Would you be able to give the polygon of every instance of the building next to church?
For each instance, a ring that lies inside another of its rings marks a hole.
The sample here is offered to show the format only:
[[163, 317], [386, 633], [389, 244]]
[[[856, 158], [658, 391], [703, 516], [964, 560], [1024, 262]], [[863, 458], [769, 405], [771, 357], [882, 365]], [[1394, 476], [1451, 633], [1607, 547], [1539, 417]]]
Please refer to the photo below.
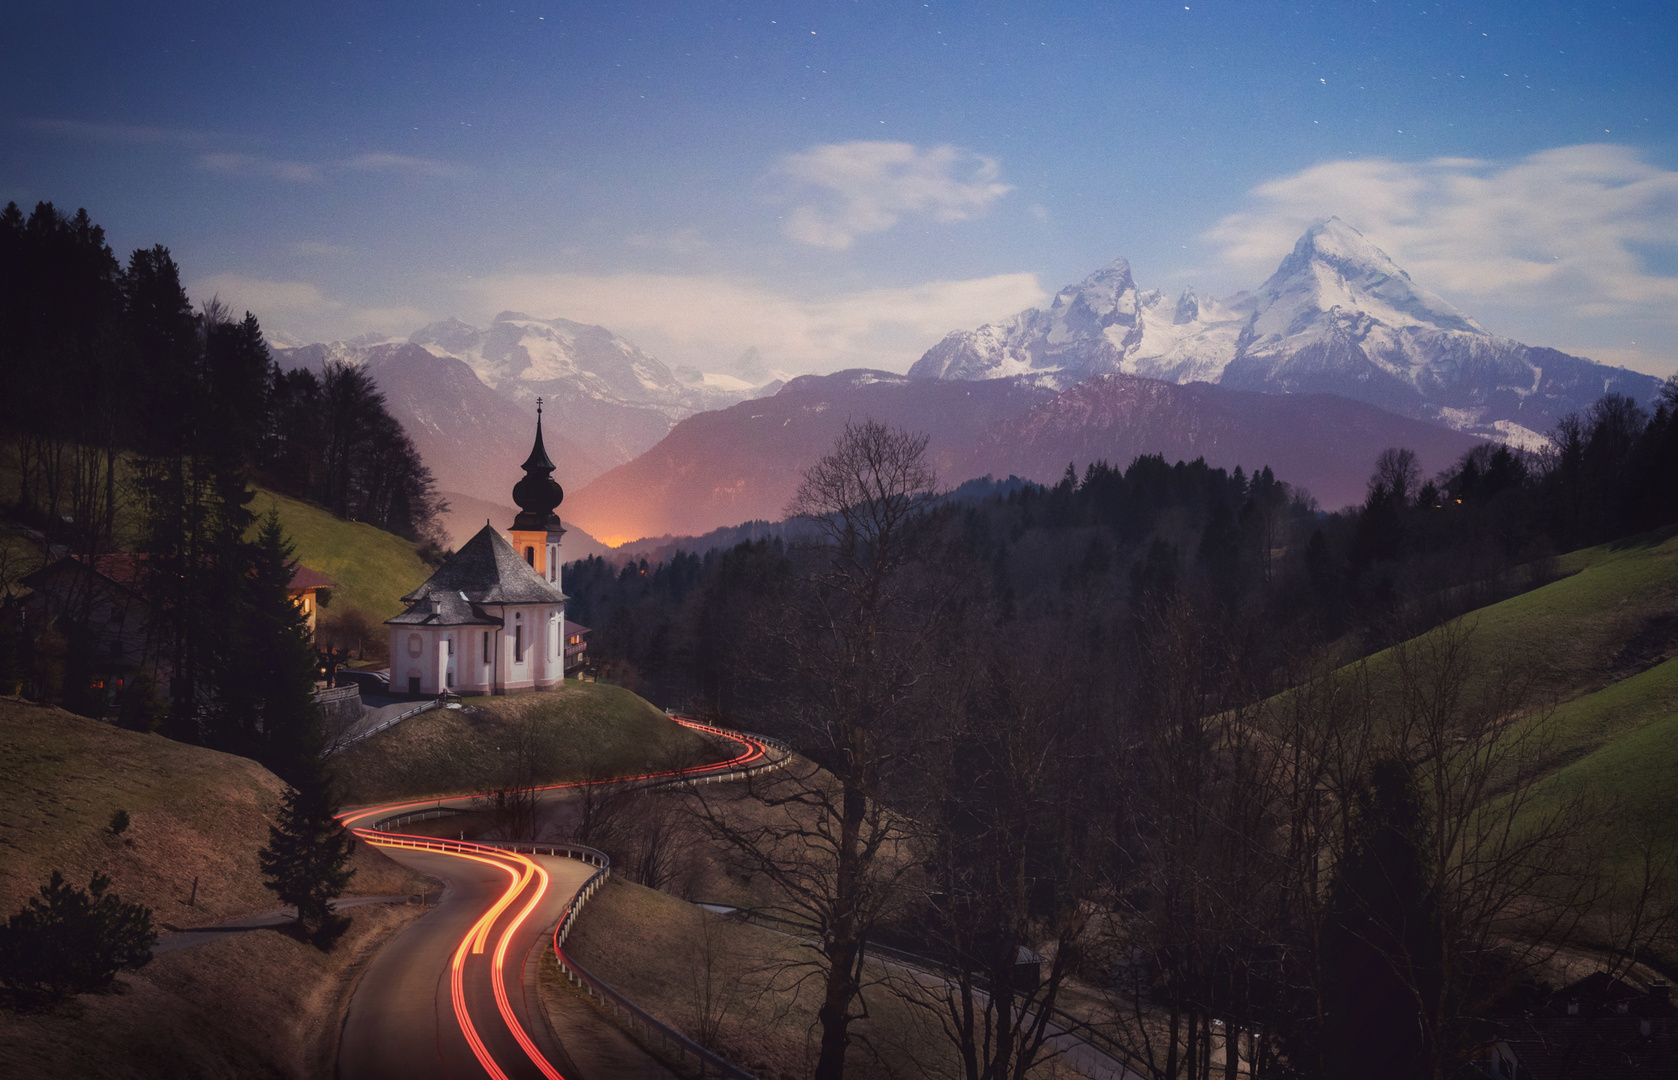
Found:
[[556, 512], [564, 493], [552, 476], [555, 467], [543, 447], [540, 398], [534, 447], [522, 467], [526, 475], [513, 488], [513, 499], [520, 509], [506, 537], [488, 523], [453, 555], [422, 585], [401, 599], [409, 608], [386, 623], [390, 628], [390, 692], [413, 696], [498, 694], [555, 688], [563, 684], [566, 646], [565, 599], [560, 582], [560, 547], [563, 530]]

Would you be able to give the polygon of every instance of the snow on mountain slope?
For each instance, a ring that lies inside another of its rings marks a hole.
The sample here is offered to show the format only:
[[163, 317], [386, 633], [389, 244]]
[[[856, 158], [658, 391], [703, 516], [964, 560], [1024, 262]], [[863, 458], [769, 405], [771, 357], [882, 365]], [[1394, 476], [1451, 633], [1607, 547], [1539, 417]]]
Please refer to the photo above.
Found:
[[499, 499], [499, 464], [515, 469], [528, 449], [535, 399], [544, 398], [546, 430], [564, 485], [579, 485], [611, 466], [632, 459], [661, 440], [676, 422], [694, 413], [721, 408], [780, 389], [778, 380], [761, 386], [730, 376], [703, 377], [696, 386], [684, 385], [664, 364], [605, 328], [559, 319], [541, 320], [516, 312], [503, 312], [485, 328], [452, 318], [423, 327], [404, 342], [393, 342], [379, 334], [356, 340], [285, 347], [278, 339], [272, 342], [283, 366], [319, 369], [332, 361], [367, 367], [387, 397], [393, 413], [415, 440], [443, 488], [478, 492], [482, 483]]
[[1157, 291], [1139, 292], [1122, 258], [1058, 294], [1050, 309], [1024, 311], [1007, 322], [950, 334], [917, 362], [910, 373], [921, 378], [970, 379], [1025, 374], [1057, 390], [1097, 374], [1122, 373], [1181, 383], [1202, 381], [1269, 393], [1333, 393], [1514, 445], [1539, 446], [1558, 416], [1586, 408], [1606, 391], [1622, 392], [1647, 402], [1658, 392], [1659, 379], [1494, 336], [1437, 295], [1416, 284], [1389, 257], [1348, 224], [1331, 217], [1310, 227], [1262, 288], [1221, 301], [1200, 299], [1190, 290], [1173, 299]]

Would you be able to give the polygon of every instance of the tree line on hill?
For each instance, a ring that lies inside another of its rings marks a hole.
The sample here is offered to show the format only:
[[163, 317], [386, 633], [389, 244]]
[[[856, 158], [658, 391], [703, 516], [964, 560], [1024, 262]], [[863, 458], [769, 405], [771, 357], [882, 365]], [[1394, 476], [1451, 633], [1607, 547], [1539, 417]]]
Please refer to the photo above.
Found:
[[[115, 552], [132, 553], [126, 581], [144, 600], [144, 656], [127, 675], [116, 709], [122, 723], [256, 758], [291, 781], [311, 773], [322, 746], [312, 699], [316, 663], [301, 614], [288, 595], [294, 552], [273, 515], [260, 523], [252, 508], [252, 479], [414, 538], [433, 536], [438, 503], [430, 475], [364, 373], [331, 366], [320, 376], [277, 369], [254, 314], [237, 320], [215, 299], [194, 310], [167, 248], [140, 248], [122, 266], [84, 210], [70, 218], [44, 202], [27, 216], [13, 203], [0, 212], [0, 367], [8, 393], [0, 396], [0, 426], [15, 486], [8, 510], [13, 522], [36, 529], [57, 552], [95, 562]], [[2, 680], [94, 716], [109, 711], [111, 689], [90, 677], [114, 647], [103, 596], [91, 584], [56, 599], [49, 625], [0, 618]]]
[[[931, 1009], [973, 1076], [1022, 1077], [1045, 1056], [1050, 1020], [1073, 976], [1103, 994], [1100, 1044], [1150, 1078], [1299, 1077], [1458, 1075], [1494, 1032], [1489, 1019], [1532, 1006], [1554, 951], [1587, 938], [1620, 965], [1654, 942], [1671, 947], [1673, 871], [1652, 845], [1641, 888], [1613, 880], [1599, 858], [1606, 812], [1587, 798], [1540, 794], [1550, 757], [1545, 710], [1530, 698], [1531, 675], [1486, 654], [1455, 615], [1549, 580], [1557, 552], [1678, 521], [1678, 384], [1648, 411], [1615, 396], [1561, 425], [1549, 453], [1481, 446], [1427, 481], [1401, 448], [1379, 457], [1363, 505], [1328, 515], [1264, 467], [1252, 474], [1142, 456], [1123, 470], [1097, 461], [1057, 483], [966, 504], [938, 501], [918, 437], [871, 424], [855, 425], [806, 480], [794, 505], [811, 534], [614, 567], [594, 557], [564, 568], [571, 615], [595, 628], [591, 649], [604, 672], [708, 718], [786, 738], [808, 761], [752, 782], [741, 794], [698, 792], [699, 815], [743, 879], [772, 883], [775, 913], [802, 926], [814, 945], [806, 977], [822, 987], [817, 1077], [839, 1078], [871, 994], [896, 993]], [[862, 962], [870, 942], [934, 954], [948, 980], [908, 985]], [[1356, 662], [1391, 644], [1380, 664]]]
[[[1307, 493], [1262, 467], [1251, 475], [1144, 454], [1122, 469], [1101, 460], [1074, 467], [1053, 487], [1027, 485], [979, 499], [935, 500], [926, 510], [969, 542], [987, 567], [987, 583], [1004, 618], [1065, 618], [1082, 606], [1098, 607], [1115, 626], [1148, 599], [1192, 592], [1255, 630], [1275, 660], [1333, 642], [1348, 661], [1542, 581], [1559, 553], [1678, 522], [1678, 382], [1675, 377], [1649, 409], [1617, 393], [1606, 396], [1583, 415], [1563, 418], [1546, 449], [1534, 453], [1490, 443], [1477, 447], [1435, 477], [1423, 478], [1414, 453], [1395, 447], [1375, 461], [1363, 504], [1325, 513]], [[715, 636], [740, 615], [741, 599], [791, 572], [789, 543], [773, 538], [698, 554], [678, 549], [661, 559], [634, 558], [619, 566], [597, 555], [565, 565], [568, 617], [593, 628], [591, 655], [610, 677], [627, 679], [664, 698], [726, 713], [728, 679]]]
[[179, 271], [165, 247], [136, 250], [124, 268], [84, 210], [69, 218], [45, 202], [26, 217], [14, 202], [0, 212], [0, 364], [9, 390], [0, 406], [0, 425], [16, 441], [17, 513], [82, 551], [107, 551], [122, 540], [124, 457], [194, 457], [279, 490], [417, 541], [440, 539], [436, 518], [442, 508], [431, 475], [370, 379], [352, 367], [331, 364], [323, 373], [281, 371], [272, 358], [254, 314], [238, 319], [214, 298], [195, 312], [181, 287]]
[[[100, 568], [100, 559], [124, 551], [134, 572], [119, 583], [143, 599], [144, 653], [128, 672], [114, 712], [118, 723], [256, 759], [288, 782], [285, 806], [262, 859], [264, 874], [316, 942], [327, 948], [344, 927], [326, 901], [343, 888], [349, 840], [333, 819], [321, 719], [313, 699], [317, 663], [303, 613], [290, 597], [295, 553], [274, 512], [259, 520], [252, 508], [252, 479], [437, 547], [439, 502], [429, 473], [367, 376], [351, 368], [331, 366], [321, 375], [282, 372], [271, 358], [255, 315], [237, 320], [214, 298], [195, 312], [166, 247], [139, 248], [124, 268], [83, 209], [72, 218], [41, 202], [27, 218], [13, 202], [0, 212], [0, 438], [16, 480], [11, 519], [37, 530], [52, 550]], [[19, 686], [90, 716], [111, 712], [110, 688], [92, 679], [123, 646], [111, 627], [110, 593], [83, 573], [29, 624], [10, 605], [12, 580], [0, 580], [0, 685]], [[7, 932], [49, 966], [82, 963], [81, 949], [99, 936], [63, 913], [90, 906], [94, 923], [115, 919], [129, 908], [62, 888], [55, 874], [41, 911], [14, 917]], [[27, 963], [0, 976], [14, 985], [36, 978]], [[101, 962], [92, 979], [108, 982], [117, 967]]]

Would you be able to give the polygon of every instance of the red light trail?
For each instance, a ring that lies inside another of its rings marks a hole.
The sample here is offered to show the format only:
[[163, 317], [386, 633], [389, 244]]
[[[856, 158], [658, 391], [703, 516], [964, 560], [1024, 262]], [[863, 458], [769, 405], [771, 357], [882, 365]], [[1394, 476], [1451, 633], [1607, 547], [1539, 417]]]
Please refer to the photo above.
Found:
[[[472, 1017], [466, 986], [469, 958], [484, 955], [496, 925], [521, 896], [529, 895], [523, 905], [498, 933], [487, 967], [499, 1020], [529, 1063], [546, 1080], [565, 1080], [563, 1075], [544, 1055], [518, 1018], [506, 986], [506, 961], [516, 935], [549, 894], [551, 881], [549, 871], [529, 855], [487, 844], [449, 840], [357, 826], [360, 821], [380, 821], [401, 815], [402, 811], [475, 797], [471, 795], [452, 795], [361, 808], [342, 814], [339, 819], [359, 837], [376, 846], [429, 852], [477, 862], [508, 874], [507, 888], [470, 927], [455, 947], [449, 970], [451, 1001], [456, 1022], [469, 1049], [491, 1080], [511, 1080], [511, 1072], [528, 1073], [523, 1061], [498, 1060], [481, 1033], [489, 1017]], [[693, 768], [657, 771], [600, 782], [571, 782], [541, 786], [537, 791], [555, 791], [598, 783], [633, 783], [731, 773], [765, 759], [768, 752], [765, 744], [733, 732], [677, 717], [675, 722], [708, 735], [728, 739], [740, 746], [740, 752], [727, 760]], [[565, 903], [567, 913], [574, 902], [574, 896]]]

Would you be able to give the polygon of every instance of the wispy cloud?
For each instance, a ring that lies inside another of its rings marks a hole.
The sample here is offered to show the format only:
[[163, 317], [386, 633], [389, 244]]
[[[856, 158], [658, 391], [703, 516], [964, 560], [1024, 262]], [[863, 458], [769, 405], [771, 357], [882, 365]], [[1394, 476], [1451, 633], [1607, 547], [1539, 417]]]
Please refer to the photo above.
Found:
[[1334, 213], [1355, 226], [1421, 283], [1459, 299], [1503, 307], [1542, 309], [1585, 319], [1633, 316], [1667, 318], [1678, 305], [1678, 276], [1649, 258], [1651, 250], [1678, 255], [1678, 173], [1647, 163], [1631, 147], [1598, 144], [1555, 148], [1508, 163], [1449, 157], [1414, 163], [1372, 159], [1322, 164], [1254, 188], [1246, 209], [1226, 217], [1203, 236], [1219, 249], [1228, 267], [1249, 278], [1270, 272], [1311, 220]]
[[41, 133], [66, 138], [112, 143], [199, 146], [207, 144], [211, 138], [207, 133], [143, 125], [48, 118], [30, 118], [22, 121], [22, 126]]
[[310, 257], [325, 257], [343, 255], [353, 250], [349, 246], [320, 241], [305, 240], [288, 242], [283, 245], [283, 249], [292, 254]]
[[867, 366], [903, 370], [950, 330], [975, 326], [1044, 302], [1048, 298], [1033, 274], [1025, 273], [867, 290], [818, 299], [799, 299], [756, 284], [714, 276], [629, 273], [595, 276], [559, 273], [492, 276], [472, 281], [467, 288], [484, 310], [510, 308], [605, 325], [671, 362], [686, 362], [716, 370], [749, 346], [757, 346], [771, 366], [798, 371], [830, 371], [842, 366]]
[[442, 161], [383, 152], [370, 152], [354, 156], [343, 163], [349, 168], [360, 171], [381, 171], [428, 177], [456, 177], [464, 174], [466, 170], [460, 166]]
[[684, 227], [665, 234], [632, 234], [627, 239], [628, 246], [635, 248], [667, 252], [678, 255], [693, 255], [709, 250], [710, 245], [698, 228]]
[[266, 333], [287, 335], [302, 341], [321, 341], [347, 338], [372, 331], [409, 332], [430, 320], [427, 313], [411, 306], [363, 307], [329, 297], [322, 289], [310, 282], [267, 280], [229, 273], [199, 279], [187, 285], [188, 294], [200, 302], [216, 296], [235, 313], [250, 311], [258, 316]]
[[906, 215], [924, 216], [940, 222], [960, 222], [980, 215], [1012, 188], [1000, 181], [997, 161], [947, 144], [926, 149], [902, 142], [858, 141], [817, 146], [782, 158], [775, 171], [798, 189], [819, 188], [818, 198], [795, 207], [785, 221], [783, 232], [798, 242], [839, 250], [849, 248], [857, 236], [887, 231]]
[[200, 156], [200, 164], [208, 170], [229, 175], [263, 177], [294, 182], [313, 183], [322, 179], [322, 171], [318, 166], [308, 163], [266, 158], [244, 153], [226, 152], [210, 152]]

